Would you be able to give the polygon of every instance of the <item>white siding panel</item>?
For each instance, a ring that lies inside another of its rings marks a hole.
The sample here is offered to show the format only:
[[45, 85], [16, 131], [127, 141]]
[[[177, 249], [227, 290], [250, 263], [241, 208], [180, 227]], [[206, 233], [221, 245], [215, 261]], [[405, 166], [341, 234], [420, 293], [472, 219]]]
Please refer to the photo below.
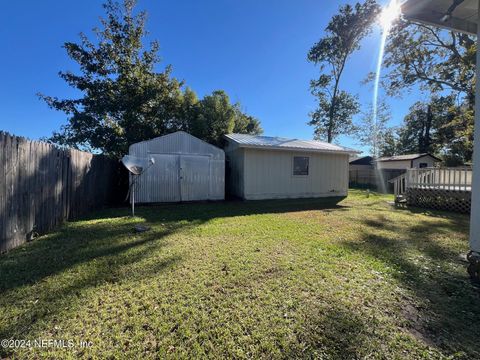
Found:
[[436, 162], [435, 159], [429, 156], [426, 156], [413, 160], [413, 167], [416, 168], [420, 167], [421, 162], [422, 163], [426, 163], [427, 165], [427, 167], [434, 167]]
[[[346, 196], [348, 189], [348, 154], [338, 154], [316, 153], [267, 150], [245, 149], [244, 170], [244, 198], [250, 199], [314, 197], [337, 196]], [[293, 156], [309, 156], [309, 176], [293, 176]]]
[[398, 161], [381, 161], [377, 162], [377, 168], [380, 169], [396, 169], [398, 170], [411, 168], [411, 160], [400, 160]]

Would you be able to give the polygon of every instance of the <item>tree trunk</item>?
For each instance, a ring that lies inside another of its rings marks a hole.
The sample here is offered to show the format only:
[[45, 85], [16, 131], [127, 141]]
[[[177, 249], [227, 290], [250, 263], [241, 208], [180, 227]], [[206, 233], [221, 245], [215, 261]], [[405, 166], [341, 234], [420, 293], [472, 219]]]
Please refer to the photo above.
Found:
[[330, 143], [333, 141], [333, 137], [334, 117], [334, 110], [335, 110], [337, 91], [338, 93], [339, 78], [335, 79], [335, 83], [329, 114], [329, 121], [327, 131], [327, 142]]
[[423, 139], [423, 145], [421, 151], [422, 152], [431, 152], [431, 136], [430, 131], [431, 133], [431, 127], [433, 118], [432, 107], [431, 105], [428, 105], [427, 112], [424, 134]]

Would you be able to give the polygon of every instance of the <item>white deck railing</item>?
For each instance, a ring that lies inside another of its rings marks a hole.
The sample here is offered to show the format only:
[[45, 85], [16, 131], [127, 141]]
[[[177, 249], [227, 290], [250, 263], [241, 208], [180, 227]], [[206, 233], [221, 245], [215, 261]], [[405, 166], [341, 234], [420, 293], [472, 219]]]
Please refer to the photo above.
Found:
[[408, 188], [434, 189], [456, 191], [471, 191], [472, 177], [472, 169], [465, 167], [463, 168], [416, 168], [408, 169], [407, 172], [389, 181], [394, 187], [394, 194], [396, 197], [405, 194]]
[[389, 180], [389, 182], [393, 183], [395, 197], [405, 194], [406, 190], [406, 173], [403, 174], [393, 179]]
[[472, 172], [471, 168], [463, 167], [465, 168], [416, 168], [408, 169], [406, 175], [406, 188], [418, 188], [463, 191], [471, 191], [472, 177]]

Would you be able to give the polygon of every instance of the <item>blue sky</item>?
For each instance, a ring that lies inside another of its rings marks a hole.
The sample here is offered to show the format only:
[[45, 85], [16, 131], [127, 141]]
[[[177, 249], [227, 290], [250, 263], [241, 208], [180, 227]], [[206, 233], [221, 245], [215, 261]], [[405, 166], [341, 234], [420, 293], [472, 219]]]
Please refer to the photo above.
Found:
[[[150, 33], [149, 37], [158, 39], [161, 47], [160, 54], [163, 60], [159, 68], [172, 63], [174, 76], [184, 80], [200, 97], [217, 89], [225, 89], [234, 101], [241, 101], [244, 110], [260, 119], [266, 135], [311, 139], [313, 135], [313, 128], [307, 125], [309, 112], [315, 108], [314, 99], [309, 92], [309, 79], [318, 76], [318, 70], [306, 60], [306, 55], [311, 46], [320, 38], [329, 19], [345, 1], [307, 0], [241, 0], [139, 0], [138, 8], [149, 12], [147, 27]], [[78, 41], [79, 31], [91, 35], [91, 29], [99, 24], [99, 17], [103, 14], [102, 1], [75, 1], [46, 0], [36, 1], [3, 2], [0, 17], [0, 45], [2, 52], [0, 59], [1, 82], [0, 87], [0, 129], [34, 139], [49, 135], [66, 121], [65, 115], [50, 109], [36, 97], [37, 92], [66, 98], [79, 95], [58, 77], [58, 70], [75, 70], [76, 66], [66, 55], [62, 45], [66, 41]], [[369, 71], [373, 71], [377, 60], [379, 37], [378, 30], [363, 42], [362, 50], [356, 53], [349, 62], [341, 85], [343, 89], [358, 94], [362, 105], [366, 106], [372, 99], [372, 86], [359, 84]], [[400, 99], [387, 99], [391, 105], [393, 116], [392, 125], [400, 123], [409, 106], [424, 95], [413, 92]], [[361, 149], [354, 138], [342, 137], [336, 142]]]

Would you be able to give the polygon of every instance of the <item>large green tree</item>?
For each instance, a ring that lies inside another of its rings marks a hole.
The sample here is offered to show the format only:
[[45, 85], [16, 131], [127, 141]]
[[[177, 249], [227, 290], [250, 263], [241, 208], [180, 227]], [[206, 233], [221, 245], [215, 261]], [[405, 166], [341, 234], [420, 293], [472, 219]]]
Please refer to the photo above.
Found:
[[447, 96], [434, 96], [427, 102], [417, 102], [411, 106], [409, 113], [406, 115], [402, 124], [396, 131], [396, 142], [395, 147], [397, 153], [401, 154], [430, 152], [435, 153], [441, 156], [445, 159], [449, 159], [449, 163], [457, 163], [468, 162], [472, 155], [472, 146], [469, 132], [467, 124], [473, 121], [473, 111], [464, 103], [459, 106], [457, 103], [457, 96], [451, 94]]
[[[470, 161], [473, 148], [473, 135], [475, 80], [476, 47], [473, 37], [463, 34], [448, 31], [425, 25], [412, 23], [406, 20], [399, 20], [391, 32], [387, 43], [384, 63], [387, 69], [383, 82], [390, 95], [399, 95], [402, 91], [416, 86], [432, 95], [436, 114], [443, 113], [441, 118], [446, 121], [439, 124], [433, 123], [431, 130], [438, 133], [436, 144], [446, 151], [447, 155], [460, 158], [464, 161]], [[424, 108], [421, 113], [409, 114], [415, 118], [424, 117], [427, 112]], [[403, 136], [405, 140], [410, 137], [411, 131], [407, 128]], [[418, 140], [412, 145], [419, 150]]]
[[465, 34], [443, 30], [436, 27], [414, 23], [407, 20], [398, 20], [390, 33], [386, 46], [384, 65], [387, 69], [384, 84], [391, 95], [396, 95], [403, 90], [418, 85], [424, 90], [434, 93], [445, 91], [452, 91], [464, 97], [473, 105], [474, 97], [476, 50], [475, 42], [472, 37]]
[[422, 102], [416, 102], [410, 109], [409, 113], [404, 117], [404, 124], [399, 131], [399, 151], [406, 154], [411, 153], [433, 153], [438, 149], [437, 145], [439, 144], [432, 141], [435, 135], [434, 132], [436, 127], [434, 123], [437, 118], [434, 114], [431, 104]]
[[350, 134], [354, 130], [352, 118], [359, 110], [357, 98], [340, 88], [341, 80], [348, 59], [360, 46], [361, 41], [371, 30], [372, 25], [380, 10], [379, 5], [373, 0], [367, 0], [362, 3], [357, 3], [353, 6], [348, 4], [340, 7], [339, 12], [333, 16], [325, 30], [325, 36], [318, 41], [310, 50], [307, 59], [320, 67], [320, 78], [311, 81], [311, 92], [318, 100], [318, 108], [311, 113], [310, 125], [314, 126], [316, 137], [332, 142], [335, 137], [341, 134]]
[[[68, 114], [68, 123], [58, 132], [54, 133], [50, 140], [54, 143], [103, 152], [109, 155], [118, 156], [127, 152], [130, 144], [179, 130], [194, 132], [203, 139], [215, 143], [223, 133], [233, 130], [236, 117], [235, 107], [228, 102], [222, 115], [226, 117], [221, 119], [219, 114], [212, 111], [213, 104], [223, 96], [215, 94], [199, 101], [193, 90], [184, 87], [182, 82], [172, 77], [171, 66], [166, 66], [163, 71], [157, 72], [160, 60], [158, 54], [159, 45], [157, 40], [144, 45], [146, 12], [134, 12], [136, 0], [124, 0], [122, 4], [109, 0], [103, 5], [107, 15], [101, 21], [102, 29], [94, 29], [96, 41], [89, 40], [85, 34], [80, 34], [80, 43], [66, 42], [64, 46], [69, 57], [79, 65], [80, 73], [63, 71], [58, 74], [71, 86], [81, 93], [81, 97], [74, 99], [64, 99], [38, 94], [50, 107]], [[254, 127], [243, 126], [240, 131], [261, 131], [257, 120]], [[237, 121], [244, 124], [243, 118]]]
[[394, 156], [399, 154], [398, 143], [398, 137], [396, 133], [396, 128], [387, 128], [383, 135], [379, 140], [378, 145], [378, 157], [387, 157]]
[[192, 134], [209, 142], [215, 145], [222, 145], [222, 136], [230, 132], [253, 134], [258, 134], [262, 132], [259, 121], [255, 118], [244, 114], [240, 109], [240, 105], [231, 103], [228, 95], [223, 90], [218, 90], [206, 96], [197, 103], [193, 111], [193, 115], [189, 119], [189, 129]]
[[159, 62], [158, 51], [159, 45], [155, 40], [146, 47], [142, 42], [145, 32], [146, 12], [134, 13], [135, 0], [125, 0], [123, 5], [110, 1], [103, 5], [107, 16], [101, 20], [103, 29], [93, 29], [97, 38], [96, 43], [92, 42], [82, 32], [80, 43], [66, 42], [64, 46], [69, 57], [80, 66], [80, 74], [75, 74], [69, 71], [60, 71], [60, 75], [68, 84], [81, 92], [82, 96], [76, 99], [61, 99], [40, 94], [50, 107], [64, 112], [69, 116], [67, 125], [52, 136], [52, 141], [60, 144], [101, 151], [107, 154], [118, 155], [127, 152], [129, 144], [169, 132], [177, 128], [182, 120], [177, 118], [178, 111], [182, 104], [182, 83], [171, 77], [171, 67], [167, 66], [163, 72], [156, 72], [153, 67]]

